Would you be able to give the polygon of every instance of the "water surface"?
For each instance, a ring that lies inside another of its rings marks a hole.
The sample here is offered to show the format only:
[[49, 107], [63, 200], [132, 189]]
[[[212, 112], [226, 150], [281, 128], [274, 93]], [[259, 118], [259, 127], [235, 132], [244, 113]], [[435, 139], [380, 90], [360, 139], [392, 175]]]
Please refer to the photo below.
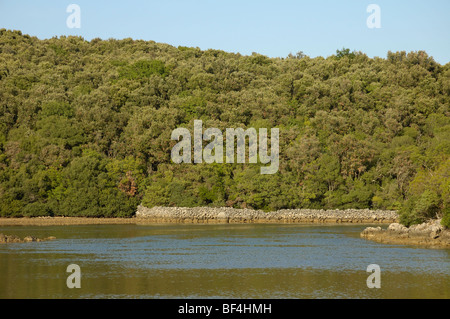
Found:
[[[417, 248], [412, 246], [380, 244], [359, 238], [359, 233], [368, 225], [190, 225], [168, 224], [164, 225], [94, 225], [72, 226], [10, 226], [0, 227], [0, 233], [41, 237], [56, 236], [57, 240], [44, 242], [0, 244], [0, 298], [446, 298], [450, 298], [450, 250]], [[81, 266], [81, 289], [69, 289], [66, 285], [67, 274], [66, 269], [70, 263]], [[369, 275], [366, 271], [368, 264], [378, 264], [381, 269], [381, 289], [369, 289], [365, 281]]]

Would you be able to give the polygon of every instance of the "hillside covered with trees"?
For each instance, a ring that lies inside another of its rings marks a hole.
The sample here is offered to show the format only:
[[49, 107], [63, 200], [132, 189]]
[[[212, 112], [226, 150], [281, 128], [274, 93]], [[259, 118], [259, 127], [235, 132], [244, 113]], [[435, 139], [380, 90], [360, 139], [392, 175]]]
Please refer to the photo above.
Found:
[[[450, 227], [450, 65], [440, 65], [424, 52], [388, 52], [386, 58], [369, 58], [364, 53], [341, 49], [328, 58], [311, 58], [301, 53], [283, 58], [271, 58], [255, 53], [249, 56], [217, 50], [203, 50], [132, 39], [86, 40], [79, 37], [65, 37], [42, 40], [14, 31], [0, 29], [0, 216], [72, 216], [131, 217], [140, 203], [146, 206], [228, 206], [272, 210], [284, 208], [368, 208], [401, 210], [401, 221], [408, 225], [436, 216], [444, 217], [444, 223]], [[192, 132], [196, 118], [203, 121], [204, 128], [280, 128], [279, 171], [272, 175], [260, 175], [259, 164], [176, 164], [171, 161], [171, 149], [177, 143], [171, 139], [171, 131], [184, 126]]]

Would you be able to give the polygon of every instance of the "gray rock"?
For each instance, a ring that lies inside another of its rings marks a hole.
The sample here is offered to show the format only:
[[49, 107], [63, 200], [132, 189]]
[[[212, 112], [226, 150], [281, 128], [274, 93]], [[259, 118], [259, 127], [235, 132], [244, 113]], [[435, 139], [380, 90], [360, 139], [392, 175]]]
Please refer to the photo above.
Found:
[[267, 212], [245, 208], [243, 209], [237, 209], [229, 207], [197, 207], [193, 208], [173, 207], [155, 207], [149, 208], [139, 205], [136, 212], [136, 217], [155, 222], [222, 222], [226, 219], [228, 222], [243, 223], [291, 223], [312, 222], [323, 223], [327, 222], [334, 223], [338, 222], [359, 223], [384, 223], [397, 221], [398, 216], [396, 211], [369, 210], [365, 209], [358, 210], [354, 209], [340, 210], [322, 210], [300, 209], [284, 209], [276, 211]]
[[385, 230], [381, 230], [377, 228], [368, 227], [361, 232], [361, 237], [379, 242], [397, 244], [419, 245], [423, 246], [442, 247], [446, 248], [450, 247], [450, 230], [441, 225], [441, 219], [433, 220], [418, 225], [414, 225], [409, 228], [397, 223], [393, 223]]

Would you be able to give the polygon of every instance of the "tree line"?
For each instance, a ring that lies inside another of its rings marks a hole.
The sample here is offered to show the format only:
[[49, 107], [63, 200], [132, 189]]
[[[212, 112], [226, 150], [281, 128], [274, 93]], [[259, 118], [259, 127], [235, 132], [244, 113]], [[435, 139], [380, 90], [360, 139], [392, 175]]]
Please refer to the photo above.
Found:
[[[301, 52], [284, 58], [270, 58], [260, 54], [244, 55], [211, 49], [207, 50], [132, 39], [87, 40], [71, 36], [41, 40], [15, 31], [0, 29], [0, 216], [68, 216], [131, 217], [140, 203], [147, 206], [226, 206], [273, 210], [285, 208], [356, 208], [395, 209], [401, 211], [401, 222], [407, 225], [421, 222], [429, 218], [442, 217], [445, 225], [450, 226], [450, 64], [441, 65], [425, 52], [388, 52], [386, 58], [369, 58], [366, 54], [343, 49], [328, 57], [311, 58]], [[192, 132], [194, 120], [202, 120], [206, 128], [279, 128], [279, 171], [273, 175], [260, 175], [260, 164], [174, 164], [169, 156], [176, 141], [171, 140], [171, 131], [183, 126]]]

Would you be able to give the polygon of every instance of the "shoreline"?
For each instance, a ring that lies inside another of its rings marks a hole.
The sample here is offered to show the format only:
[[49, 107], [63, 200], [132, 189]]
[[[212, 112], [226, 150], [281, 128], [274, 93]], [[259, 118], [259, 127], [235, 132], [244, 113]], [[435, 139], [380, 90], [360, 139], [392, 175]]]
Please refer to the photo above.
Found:
[[360, 233], [360, 237], [375, 242], [386, 244], [408, 245], [437, 248], [450, 248], [450, 230], [440, 225], [440, 220], [432, 220], [423, 224], [406, 227], [398, 223], [398, 215], [396, 211], [360, 209], [334, 210], [292, 209], [286, 209], [270, 212], [248, 209], [238, 209], [227, 207], [214, 208], [210, 207], [197, 207], [193, 208], [179, 207], [158, 207], [148, 208], [139, 204], [135, 216], [119, 218], [73, 217], [30, 217], [14, 218], [0, 217], [0, 226], [59, 226], [82, 225], [141, 225], [164, 224], [326, 224], [349, 225], [353, 224], [368, 225], [377, 224], [381, 225], [388, 224], [387, 228], [383, 229], [379, 226], [375, 227], [367, 227]]
[[441, 225], [441, 219], [436, 219], [420, 224], [407, 227], [397, 223], [390, 224], [387, 229], [383, 229], [380, 227], [368, 227], [360, 233], [360, 237], [365, 239], [384, 244], [403, 245], [409, 245], [432, 248], [450, 248], [450, 230]]
[[127, 224], [136, 224], [136, 218], [104, 218], [82, 217], [52, 217], [24, 217], [16, 218], [0, 217], [0, 226], [58, 226], [81, 225], [92, 225]]
[[197, 224], [208, 223], [224, 223], [263, 224], [272, 223], [276, 224], [315, 223], [356, 223], [365, 224], [390, 223], [398, 221], [398, 215], [396, 211], [375, 210], [363, 209], [331, 210], [297, 209], [285, 209], [269, 212], [265, 212], [260, 210], [246, 209], [237, 209], [229, 207], [217, 207], [219, 208], [205, 207], [186, 208], [184, 207], [155, 207], [149, 208], [139, 205], [136, 212], [136, 218], [155, 223], [192, 223]]
[[321, 223], [350, 224], [354, 223], [363, 224], [387, 224], [399, 221], [396, 211], [371, 210], [366, 209], [328, 210], [300, 209], [286, 209], [270, 212], [248, 209], [238, 209], [227, 207], [221, 207], [217, 208], [207, 207], [184, 208], [180, 207], [157, 207], [149, 208], [139, 205], [134, 217], [125, 218], [65, 217], [10, 217], [0, 217], [0, 226], [40, 226], [87, 225], [132, 224], [162, 224], [166, 223], [175, 224], [212, 224], [241, 223], [266, 224], [270, 223], [277, 224], [314, 224]]

